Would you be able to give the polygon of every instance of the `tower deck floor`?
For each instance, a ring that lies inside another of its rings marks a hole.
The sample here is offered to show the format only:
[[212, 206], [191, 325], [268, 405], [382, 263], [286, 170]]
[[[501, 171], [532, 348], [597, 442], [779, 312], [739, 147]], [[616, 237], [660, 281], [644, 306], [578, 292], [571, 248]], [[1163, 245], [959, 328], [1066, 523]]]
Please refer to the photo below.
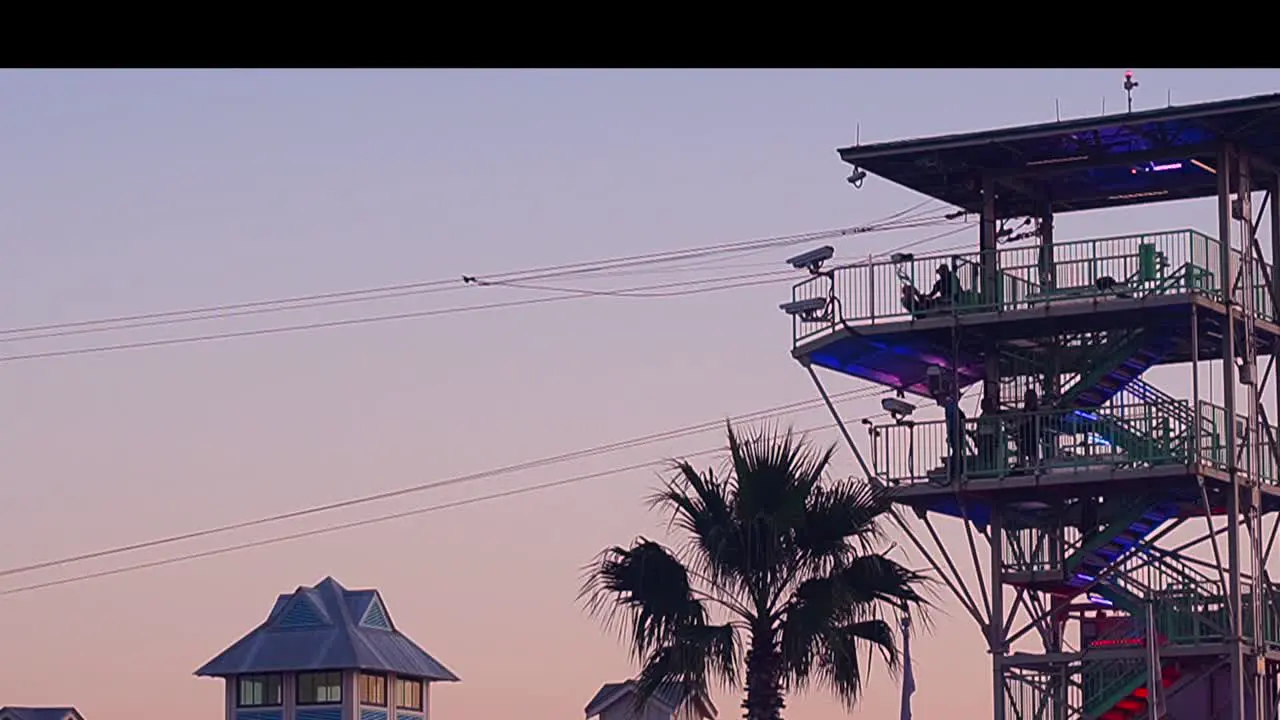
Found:
[[[792, 353], [797, 360], [927, 397], [926, 373], [930, 366], [951, 367], [948, 358], [957, 357], [956, 369], [964, 386], [983, 377], [982, 358], [990, 341], [1018, 347], [1034, 348], [1040, 340], [1058, 335], [1140, 327], [1156, 330], [1176, 340], [1173, 349], [1162, 358], [1162, 365], [1192, 361], [1192, 313], [1197, 315], [1199, 360], [1220, 359], [1228, 313], [1224, 303], [1196, 291], [1135, 298], [1092, 298], [1056, 302], [1037, 307], [992, 311], [977, 311], [857, 324], [837, 322], [798, 341]], [[1280, 347], [1280, 323], [1256, 317], [1257, 353], [1265, 356]], [[1233, 305], [1232, 312], [1241, 333], [1246, 316], [1242, 309]]]

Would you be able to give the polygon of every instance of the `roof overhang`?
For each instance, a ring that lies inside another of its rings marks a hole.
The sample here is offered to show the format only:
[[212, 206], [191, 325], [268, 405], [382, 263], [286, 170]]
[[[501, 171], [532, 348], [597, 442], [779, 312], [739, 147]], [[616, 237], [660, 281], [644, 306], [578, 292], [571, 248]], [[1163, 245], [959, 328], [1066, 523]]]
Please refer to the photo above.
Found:
[[[1275, 187], [1280, 166], [1280, 93], [1110, 116], [841, 148], [838, 152], [843, 162], [977, 215], [982, 210], [984, 181], [993, 183], [997, 217], [1031, 216], [1050, 210], [1056, 213], [1214, 196], [1218, 192], [1219, 150], [1229, 143], [1248, 156], [1252, 189]], [[1236, 173], [1233, 166], [1229, 175], [1235, 183]]]

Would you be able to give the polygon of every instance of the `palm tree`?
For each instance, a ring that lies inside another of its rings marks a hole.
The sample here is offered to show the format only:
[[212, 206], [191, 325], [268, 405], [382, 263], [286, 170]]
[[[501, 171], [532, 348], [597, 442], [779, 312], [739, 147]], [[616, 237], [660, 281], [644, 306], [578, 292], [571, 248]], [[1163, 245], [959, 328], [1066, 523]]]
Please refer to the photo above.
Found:
[[739, 666], [745, 654], [745, 717], [749, 720], [780, 720], [785, 693], [815, 684], [825, 686], [851, 708], [859, 698], [873, 650], [877, 650], [892, 670], [898, 667], [898, 654], [894, 629], [883, 617], [909, 607], [928, 607], [919, 590], [927, 579], [875, 550], [874, 544], [882, 538], [881, 521], [894, 512], [885, 491], [865, 482], [823, 480], [836, 447], [817, 451], [803, 438], [766, 428], [746, 439], [728, 427], [728, 477], [699, 472], [687, 462], [674, 462], [674, 477], [651, 499], [688, 538], [683, 547], [675, 551], [642, 536], [629, 546], [607, 548], [589, 568], [581, 596], [589, 610], [620, 631], [642, 668], [637, 680], [639, 704], [663, 686], [678, 685], [688, 697], [705, 697], [711, 682], [739, 688]]

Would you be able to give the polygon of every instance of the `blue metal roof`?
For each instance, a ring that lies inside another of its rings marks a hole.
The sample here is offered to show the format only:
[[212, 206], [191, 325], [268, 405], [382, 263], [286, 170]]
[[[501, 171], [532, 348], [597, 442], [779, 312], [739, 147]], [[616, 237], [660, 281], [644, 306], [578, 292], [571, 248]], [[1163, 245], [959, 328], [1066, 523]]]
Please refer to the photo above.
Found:
[[[1280, 93], [1245, 98], [1068, 121], [841, 148], [838, 152], [844, 161], [863, 170], [975, 214], [982, 210], [982, 173], [1004, 178], [997, 186], [997, 215], [1006, 218], [1038, 214], [1038, 204], [1049, 198], [1054, 213], [1213, 196], [1217, 191], [1216, 147], [1225, 141], [1235, 143], [1272, 167], [1280, 167]], [[1254, 178], [1254, 189], [1274, 184], [1273, 176]]]
[[[634, 679], [616, 683], [607, 683], [600, 688], [584, 709], [585, 716], [589, 718], [600, 714], [624, 699], [631, 697], [637, 687]], [[660, 686], [651, 699], [673, 713], [685, 699], [684, 689], [677, 684], [668, 683]], [[708, 698], [694, 699], [695, 716], [706, 718], [714, 718], [717, 712], [715, 707]]]
[[459, 681], [458, 677], [411, 640], [396, 630], [378, 592], [374, 590], [348, 590], [330, 576], [313, 587], [300, 587], [294, 593], [278, 596], [265, 622], [196, 671], [196, 675], [218, 677], [257, 673], [349, 669], [391, 673], [433, 681]]
[[83, 716], [73, 707], [45, 707], [41, 708], [29, 707], [7, 707], [0, 707], [0, 720], [84, 720]]

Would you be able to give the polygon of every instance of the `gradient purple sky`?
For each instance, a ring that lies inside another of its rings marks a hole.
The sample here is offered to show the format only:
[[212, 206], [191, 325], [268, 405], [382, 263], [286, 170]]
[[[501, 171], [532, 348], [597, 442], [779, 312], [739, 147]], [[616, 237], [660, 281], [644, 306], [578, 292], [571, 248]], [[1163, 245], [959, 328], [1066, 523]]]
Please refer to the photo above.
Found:
[[[0, 76], [0, 224], [0, 327], [13, 327], [509, 270], [858, 224], [905, 208], [922, 198], [874, 178], [853, 192], [833, 149], [853, 142], [857, 123], [866, 142], [1054, 119], [1055, 97], [1065, 119], [1121, 109], [1122, 69], [1099, 71], [667, 71], [7, 72]], [[0, 450], [7, 478], [0, 486], [0, 568], [13, 566], [471, 472], [813, 397], [807, 376], [789, 359], [789, 324], [775, 307], [789, 292], [785, 284], [676, 299], [596, 299], [282, 336], [0, 364]], [[464, 679], [433, 694], [438, 718], [573, 719], [599, 684], [631, 674], [626, 651], [575, 603], [581, 566], [604, 546], [662, 530], [640, 501], [658, 477], [640, 470], [574, 486], [273, 547], [0, 598], [0, 704], [76, 704], [90, 720], [221, 716], [221, 683], [191, 677], [191, 671], [264, 618], [276, 594], [332, 575], [348, 586], [381, 588], [396, 623]], [[989, 665], [978, 631], [957, 606], [945, 604], [935, 632], [915, 643], [918, 717], [978, 717], [990, 711]], [[514, 289], [468, 288], [414, 299], [180, 328], [2, 345], [1, 354], [528, 297]], [[716, 447], [719, 431], [340, 513], [347, 520]], [[1139, 71], [1138, 108], [1215, 99], [1279, 90], [1280, 71]], [[1194, 203], [1062, 219], [1060, 238], [1213, 224], [1209, 207]], [[97, 563], [0, 580], [0, 589], [330, 523], [323, 517]], [[877, 670], [858, 716], [887, 717], [897, 705], [898, 686]], [[930, 234], [914, 229], [841, 244], [842, 256], [866, 255]], [[817, 693], [790, 699], [790, 716], [821, 720], [846, 716], [836, 703]], [[800, 426], [825, 424], [828, 416], [816, 410], [794, 417]], [[780, 263], [786, 250], [725, 263]], [[681, 278], [655, 276], [611, 280], [615, 287]], [[720, 697], [722, 715], [737, 716], [737, 699]], [[832, 392], [859, 387], [836, 379]], [[869, 400], [849, 414], [875, 412]], [[842, 450], [838, 471], [853, 471]]]

